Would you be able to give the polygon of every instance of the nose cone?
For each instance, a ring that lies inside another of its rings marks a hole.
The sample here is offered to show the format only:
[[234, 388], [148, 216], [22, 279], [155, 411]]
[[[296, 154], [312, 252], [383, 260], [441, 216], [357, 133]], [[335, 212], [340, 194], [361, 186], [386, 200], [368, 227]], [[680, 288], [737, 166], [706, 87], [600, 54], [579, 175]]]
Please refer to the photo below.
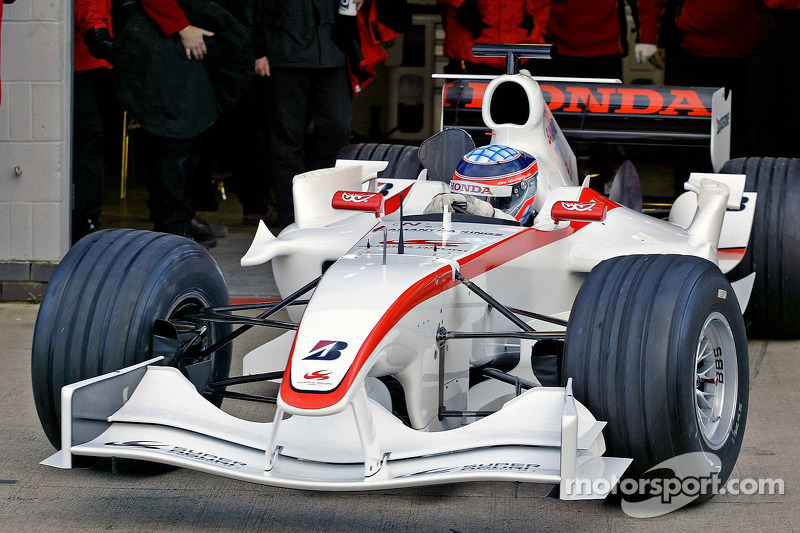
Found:
[[452, 268], [445, 262], [435, 260], [431, 255], [419, 256], [407, 252], [402, 255], [390, 254], [384, 266], [381, 254], [351, 254], [341, 259], [328, 270], [315, 291], [301, 320], [280, 392], [279, 404], [288, 412], [309, 415], [328, 415], [346, 408], [353, 391], [390, 350], [383, 348], [399, 335], [395, 330], [400, 322], [415, 308], [444, 290], [447, 285], [445, 280], [452, 281]]

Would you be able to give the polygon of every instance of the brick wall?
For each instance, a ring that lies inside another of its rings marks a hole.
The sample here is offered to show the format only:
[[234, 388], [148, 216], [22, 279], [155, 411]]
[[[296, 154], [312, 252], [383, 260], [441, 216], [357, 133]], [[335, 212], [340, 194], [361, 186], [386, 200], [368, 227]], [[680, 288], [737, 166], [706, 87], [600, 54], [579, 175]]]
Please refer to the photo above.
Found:
[[51, 276], [57, 265], [57, 262], [4, 261], [0, 261], [0, 302], [15, 301], [40, 302]]
[[[4, 7], [1, 36], [2, 100], [0, 107], [0, 261], [5, 265], [26, 265], [31, 276], [36, 264], [57, 261], [66, 253], [69, 244], [70, 182], [70, 129], [72, 46], [72, 2], [60, 0], [20, 0]], [[0, 275], [3, 290], [35, 288], [21, 283], [38, 284], [38, 279], [8, 279]], [[18, 266], [0, 267], [0, 274], [7, 268], [15, 272]]]

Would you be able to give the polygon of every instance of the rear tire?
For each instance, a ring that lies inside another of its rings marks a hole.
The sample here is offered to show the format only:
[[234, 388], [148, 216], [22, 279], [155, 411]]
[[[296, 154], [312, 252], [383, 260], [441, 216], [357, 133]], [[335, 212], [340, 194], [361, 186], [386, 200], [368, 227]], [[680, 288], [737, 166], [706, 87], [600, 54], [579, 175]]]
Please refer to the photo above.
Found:
[[745, 191], [758, 193], [752, 232], [746, 253], [739, 265], [730, 272], [731, 279], [739, 279], [755, 272], [755, 282], [745, 318], [750, 322], [749, 331], [752, 337], [800, 339], [800, 210], [800, 159], [774, 158], [740, 158], [726, 162], [720, 173], [747, 175]]
[[[625, 476], [634, 479], [665, 460], [693, 452], [714, 453], [721, 461], [720, 480], [725, 481], [730, 475], [740, 451], [747, 416], [749, 379], [746, 334], [738, 302], [728, 281], [714, 263], [692, 256], [654, 255], [609, 258], [592, 270], [577, 295], [566, 331], [562, 383], [571, 376], [575, 398], [584, 404], [598, 420], [606, 420], [606, 443], [609, 455], [634, 459]], [[713, 494], [705, 494], [700, 500], [709, 499]]]
[[[66, 385], [124, 368], [151, 358], [151, 336], [154, 320], [167, 319], [179, 309], [188, 306], [218, 306], [230, 304], [228, 292], [218, 266], [205, 248], [186, 238], [154, 232], [120, 229], [113, 229], [93, 233], [78, 242], [66, 255], [54, 273], [43, 298], [34, 329], [31, 366], [34, 401], [44, 431], [55, 448], [61, 448], [61, 388]], [[232, 351], [229, 345], [215, 353], [212, 379], [220, 379], [228, 376]], [[208, 324], [207, 343], [221, 338], [231, 330], [229, 325]]]
[[364, 160], [371, 161], [385, 161], [389, 163], [386, 169], [378, 174], [379, 177], [388, 178], [416, 180], [423, 167], [418, 159], [418, 147], [406, 145], [378, 143], [361, 143], [348, 145], [341, 149], [337, 156], [338, 159]]

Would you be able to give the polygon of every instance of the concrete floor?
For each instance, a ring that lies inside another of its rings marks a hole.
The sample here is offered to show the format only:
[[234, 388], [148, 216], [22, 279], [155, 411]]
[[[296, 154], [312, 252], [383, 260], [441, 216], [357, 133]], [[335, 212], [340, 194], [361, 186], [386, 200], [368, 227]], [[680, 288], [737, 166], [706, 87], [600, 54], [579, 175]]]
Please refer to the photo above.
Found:
[[[273, 299], [279, 297], [272, 275], [271, 266], [267, 265], [244, 268], [238, 263], [249, 247], [256, 232], [256, 227], [242, 224], [243, 215], [241, 205], [236, 199], [235, 195], [229, 194], [228, 199], [219, 201], [219, 210], [212, 212], [199, 212], [198, 214], [213, 223], [225, 225], [229, 231], [228, 236], [217, 240], [217, 246], [210, 251], [220, 267], [234, 301], [245, 299], [260, 298]], [[122, 227], [151, 230], [153, 226], [148, 217], [147, 194], [140, 177], [137, 181], [129, 181], [125, 198], [121, 200], [119, 183], [106, 182], [104, 203], [101, 221], [104, 228]]]
[[[740, 478], [782, 478], [785, 484], [785, 495], [718, 496], [705, 504], [647, 520], [630, 518], [615, 505], [602, 501], [562, 502], [545, 497], [550, 487], [507, 483], [473, 483], [367, 493], [336, 493], [302, 492], [264, 487], [185, 470], [147, 476], [126, 472], [114, 474], [104, 468], [64, 471], [37, 464], [54, 452], [40, 427], [32, 399], [29, 368], [31, 337], [38, 307], [30, 304], [1, 304], [0, 309], [0, 357], [4, 370], [0, 375], [0, 449], [0, 531], [167, 531], [171, 532], [230, 531], [314, 532], [318, 531], [421, 532], [509, 532], [590, 530], [659, 532], [690, 531], [724, 531], [771, 532], [800, 530], [800, 466], [796, 433], [800, 427], [800, 341], [750, 341], [751, 390], [749, 415], [742, 453], [732, 476]], [[261, 419], [266, 416], [261, 406], [227, 401], [224, 408], [241, 416]], [[245, 337], [235, 352], [234, 373], [240, 368], [242, 354], [264, 339], [257, 336]]]

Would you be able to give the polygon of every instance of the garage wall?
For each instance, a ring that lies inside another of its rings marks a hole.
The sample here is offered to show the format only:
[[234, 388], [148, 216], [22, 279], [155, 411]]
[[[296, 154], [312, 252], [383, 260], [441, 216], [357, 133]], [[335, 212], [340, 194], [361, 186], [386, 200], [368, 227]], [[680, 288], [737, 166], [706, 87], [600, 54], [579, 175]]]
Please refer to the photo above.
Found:
[[1, 30], [0, 61], [2, 85], [2, 102], [0, 106], [0, 274], [11, 268], [21, 272], [27, 263], [29, 270], [35, 270], [38, 262], [58, 261], [67, 252], [70, 205], [70, 152], [69, 148], [70, 128], [72, 49], [72, 2], [61, 0], [16, 0], [15, 4], [5, 5]]

